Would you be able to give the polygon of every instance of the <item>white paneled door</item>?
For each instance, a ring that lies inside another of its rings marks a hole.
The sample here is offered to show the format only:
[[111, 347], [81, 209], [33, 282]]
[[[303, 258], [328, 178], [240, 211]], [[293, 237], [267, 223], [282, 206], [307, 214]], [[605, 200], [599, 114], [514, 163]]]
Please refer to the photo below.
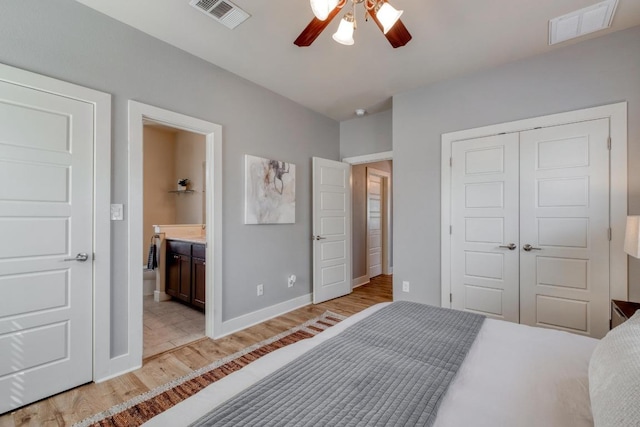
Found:
[[584, 122], [521, 132], [521, 148], [520, 215], [521, 229], [520, 240], [522, 244], [520, 285], [521, 289], [521, 323], [539, 326], [557, 328], [601, 338], [609, 329], [609, 152], [608, 147], [609, 119]]
[[312, 233], [313, 247], [313, 302], [318, 303], [345, 295], [351, 292], [351, 205], [350, 168], [349, 164], [313, 157], [313, 229]]
[[452, 142], [451, 205], [451, 276], [452, 308], [481, 312], [488, 316], [535, 326], [554, 328], [600, 338], [609, 330], [610, 273], [609, 246], [609, 119], [601, 119], [474, 139]]
[[0, 82], [0, 214], [0, 296], [0, 414], [13, 409], [92, 380], [92, 345], [93, 157], [94, 118], [92, 105], [58, 95], [6, 82]]
[[382, 260], [383, 256], [382, 237], [382, 187], [383, 177], [372, 173], [368, 170], [367, 175], [368, 179], [367, 186], [367, 208], [368, 212], [367, 219], [368, 265], [369, 277], [371, 278], [382, 274]]
[[515, 322], [519, 322], [518, 205], [518, 155], [518, 134], [507, 134], [452, 143], [452, 236], [451, 245], [452, 267], [451, 272], [452, 308], [474, 311], [491, 317]]

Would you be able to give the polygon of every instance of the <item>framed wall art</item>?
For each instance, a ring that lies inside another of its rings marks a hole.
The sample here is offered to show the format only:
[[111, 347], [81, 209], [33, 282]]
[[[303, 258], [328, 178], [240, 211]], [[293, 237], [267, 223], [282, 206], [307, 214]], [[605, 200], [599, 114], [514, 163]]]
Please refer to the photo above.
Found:
[[283, 161], [263, 158], [249, 155], [245, 155], [245, 224], [290, 224], [295, 223], [295, 189], [296, 181], [294, 164]]

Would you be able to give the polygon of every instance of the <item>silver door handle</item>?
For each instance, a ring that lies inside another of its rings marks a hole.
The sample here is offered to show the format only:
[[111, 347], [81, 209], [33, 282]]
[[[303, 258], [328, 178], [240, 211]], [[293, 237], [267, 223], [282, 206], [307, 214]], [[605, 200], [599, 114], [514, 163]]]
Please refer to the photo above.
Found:
[[523, 244], [523, 249], [528, 252], [532, 250], [542, 250], [542, 248], [534, 247], [529, 244], [525, 244], [524, 246]]
[[326, 239], [326, 237], [316, 236], [312, 236], [312, 240], [321, 240]]
[[78, 253], [75, 258], [65, 258], [64, 261], [76, 261], [83, 262], [87, 261], [89, 257], [87, 253]]
[[509, 243], [508, 245], [501, 245], [498, 247], [502, 248], [506, 248], [510, 250], [515, 250], [517, 246], [513, 243]]

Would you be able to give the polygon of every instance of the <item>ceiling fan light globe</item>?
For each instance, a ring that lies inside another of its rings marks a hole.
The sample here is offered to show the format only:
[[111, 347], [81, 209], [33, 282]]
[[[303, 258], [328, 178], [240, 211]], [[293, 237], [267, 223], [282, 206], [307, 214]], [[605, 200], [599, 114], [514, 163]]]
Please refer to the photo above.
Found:
[[326, 20], [329, 14], [338, 4], [339, 0], [310, 0], [310, 4], [313, 12], [316, 18], [322, 21]]
[[354, 29], [353, 21], [350, 21], [345, 18], [343, 18], [340, 22], [338, 29], [333, 35], [332, 38], [337, 42], [344, 45], [353, 45], [354, 43], [353, 35]]
[[397, 10], [392, 6], [388, 2], [384, 2], [376, 14], [376, 18], [377, 17], [383, 27], [383, 33], [386, 34], [395, 24], [403, 13], [403, 10]]

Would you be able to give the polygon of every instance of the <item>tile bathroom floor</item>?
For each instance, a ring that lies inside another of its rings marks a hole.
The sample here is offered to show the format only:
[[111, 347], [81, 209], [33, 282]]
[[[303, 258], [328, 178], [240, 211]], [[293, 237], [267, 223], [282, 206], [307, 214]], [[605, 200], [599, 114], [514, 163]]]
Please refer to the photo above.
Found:
[[144, 296], [143, 309], [144, 340], [143, 359], [172, 349], [204, 337], [205, 333], [205, 318], [204, 313], [174, 301], [155, 302], [152, 296]]

